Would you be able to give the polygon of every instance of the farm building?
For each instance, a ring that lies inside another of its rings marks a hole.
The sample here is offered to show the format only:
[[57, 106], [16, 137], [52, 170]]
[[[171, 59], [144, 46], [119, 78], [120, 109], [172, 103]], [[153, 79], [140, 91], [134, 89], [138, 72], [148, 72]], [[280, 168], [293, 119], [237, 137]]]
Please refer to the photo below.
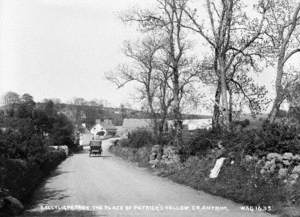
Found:
[[[122, 131], [117, 133], [122, 135], [122, 134], [130, 132], [137, 129], [150, 129], [151, 131], [153, 124], [153, 120], [151, 119], [124, 119], [122, 127], [120, 130], [120, 131]], [[212, 127], [211, 126], [211, 119], [209, 118], [206, 119], [191, 119], [183, 120], [184, 129], [191, 130], [206, 128]], [[169, 129], [172, 128], [173, 124], [173, 120], [168, 120], [167, 123], [168, 123], [168, 127]]]

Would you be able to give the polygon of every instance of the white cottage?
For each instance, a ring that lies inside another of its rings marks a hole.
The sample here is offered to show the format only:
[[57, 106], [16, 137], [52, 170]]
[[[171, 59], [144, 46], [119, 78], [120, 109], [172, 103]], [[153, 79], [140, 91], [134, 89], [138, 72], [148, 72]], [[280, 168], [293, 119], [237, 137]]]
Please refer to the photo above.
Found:
[[95, 136], [99, 134], [103, 134], [103, 132], [105, 136], [107, 132], [105, 128], [99, 123], [98, 123], [92, 127], [90, 131], [94, 136], [95, 134]]

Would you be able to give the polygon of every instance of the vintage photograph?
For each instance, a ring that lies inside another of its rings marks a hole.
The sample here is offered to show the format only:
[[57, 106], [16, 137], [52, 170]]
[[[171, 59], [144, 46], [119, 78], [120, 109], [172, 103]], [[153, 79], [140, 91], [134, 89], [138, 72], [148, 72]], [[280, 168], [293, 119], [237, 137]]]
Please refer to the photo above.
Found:
[[0, 0], [0, 217], [216, 217], [300, 217], [300, 0], [77, 0]]

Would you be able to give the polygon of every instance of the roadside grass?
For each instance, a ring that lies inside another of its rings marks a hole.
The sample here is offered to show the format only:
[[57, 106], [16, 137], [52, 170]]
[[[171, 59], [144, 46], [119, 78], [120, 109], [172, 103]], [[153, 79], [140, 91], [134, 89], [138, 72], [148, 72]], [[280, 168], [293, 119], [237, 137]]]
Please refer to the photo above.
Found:
[[[211, 131], [203, 130], [190, 135], [190, 137], [179, 152], [182, 161], [178, 164], [169, 164], [171, 165], [159, 164], [153, 170], [156, 175], [166, 177], [178, 183], [190, 186], [198, 190], [231, 199], [235, 201], [246, 205], [259, 207], [271, 213], [275, 213], [281, 216], [289, 216], [293, 217], [300, 216], [300, 177], [293, 186], [288, 180], [292, 167], [296, 166], [295, 161], [285, 178], [279, 178], [278, 173], [278, 161], [274, 171], [263, 175], [260, 171], [267, 162], [266, 156], [270, 153], [274, 153], [283, 154], [289, 152], [294, 153], [299, 153], [300, 148], [298, 131], [292, 126], [276, 123], [272, 125], [262, 121], [258, 121], [253, 124], [245, 127], [241, 132], [230, 134], [219, 134]], [[151, 153], [151, 146], [147, 143], [144, 147], [139, 139], [138, 145], [133, 147], [130, 144], [131, 140], [136, 142], [135, 138], [130, 138], [110, 147], [110, 151], [126, 160], [137, 162], [139, 166], [150, 166], [147, 162]], [[218, 177], [215, 179], [210, 179], [209, 174], [216, 161], [220, 157], [226, 158]], [[141, 160], [138, 156], [142, 149], [148, 150], [148, 154], [144, 153], [143, 164], [140, 164]], [[138, 138], [145, 138], [138, 134]]]

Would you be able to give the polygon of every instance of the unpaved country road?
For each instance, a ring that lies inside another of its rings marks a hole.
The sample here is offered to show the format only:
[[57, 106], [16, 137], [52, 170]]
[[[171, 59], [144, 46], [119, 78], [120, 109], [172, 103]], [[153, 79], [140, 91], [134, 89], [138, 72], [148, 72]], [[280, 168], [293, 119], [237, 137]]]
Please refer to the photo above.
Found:
[[[188, 217], [193, 216], [217, 217], [224, 216], [232, 217], [249, 216], [270, 216], [272, 215], [262, 212], [241, 211], [241, 205], [225, 199], [207, 194], [182, 185], [177, 184], [165, 178], [157, 177], [145, 169], [136, 167], [135, 165], [110, 154], [107, 150], [110, 144], [110, 141], [103, 142], [104, 152], [104, 157], [89, 157], [87, 152], [71, 156], [63, 162], [36, 192], [34, 196], [34, 206], [23, 215], [27, 217], [42, 216], [107, 216], [176, 216]], [[52, 211], [42, 212], [41, 206], [46, 205], [51, 207], [56, 206], [60, 210], [64, 208], [70, 209], [75, 208], [75, 205], [80, 205], [81, 212], [73, 211], [62, 211], [64, 212]], [[180, 206], [185, 206], [189, 209], [185, 211], [174, 210]], [[226, 208], [226, 210], [218, 211], [206, 210], [209, 208]], [[154, 206], [159, 207], [160, 211], [151, 210]], [[131, 210], [116, 210], [122, 208], [131, 208]], [[195, 211], [197, 205], [200, 209]], [[202, 209], [204, 205], [207, 209]], [[87, 208], [91, 210], [82, 210]]]

